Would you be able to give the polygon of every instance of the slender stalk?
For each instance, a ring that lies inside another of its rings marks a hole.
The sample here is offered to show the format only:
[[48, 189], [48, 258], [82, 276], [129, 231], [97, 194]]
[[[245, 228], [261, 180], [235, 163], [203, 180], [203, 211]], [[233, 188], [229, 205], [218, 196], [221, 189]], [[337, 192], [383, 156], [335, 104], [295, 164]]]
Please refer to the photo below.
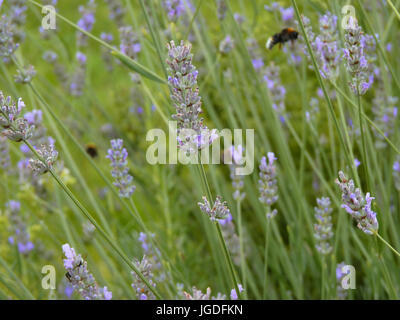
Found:
[[391, 250], [399, 257], [400, 257], [400, 253], [389, 244], [384, 238], [380, 236], [380, 234], [376, 232], [375, 234], [378, 238], [379, 239]]
[[247, 283], [246, 264], [244, 252], [244, 238], [242, 220], [242, 214], [241, 201], [240, 199], [235, 203], [237, 204], [238, 220], [239, 243], [240, 249], [240, 255], [241, 271], [241, 275], [243, 283], [243, 285], [246, 289]]
[[268, 281], [267, 283], [268, 273], [268, 254], [269, 250], [270, 234], [270, 227], [271, 219], [267, 219], [267, 223], [266, 230], [265, 238], [264, 257], [264, 270], [263, 277], [264, 275], [263, 290], [263, 299], [266, 300], [267, 298], [267, 289]]

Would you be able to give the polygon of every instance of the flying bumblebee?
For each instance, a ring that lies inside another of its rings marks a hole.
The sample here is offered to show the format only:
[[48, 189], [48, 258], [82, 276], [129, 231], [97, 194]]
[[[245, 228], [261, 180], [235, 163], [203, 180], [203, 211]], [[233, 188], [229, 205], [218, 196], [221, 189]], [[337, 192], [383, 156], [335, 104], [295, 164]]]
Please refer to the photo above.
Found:
[[93, 158], [96, 158], [98, 155], [98, 151], [97, 146], [93, 143], [88, 143], [85, 148], [86, 152]]
[[279, 33], [274, 34], [274, 35], [267, 40], [266, 44], [266, 48], [268, 49], [272, 49], [276, 44], [280, 44], [280, 48], [285, 42], [291, 41], [293, 41], [292, 42], [298, 38], [299, 33], [295, 30], [292, 28], [285, 28]]

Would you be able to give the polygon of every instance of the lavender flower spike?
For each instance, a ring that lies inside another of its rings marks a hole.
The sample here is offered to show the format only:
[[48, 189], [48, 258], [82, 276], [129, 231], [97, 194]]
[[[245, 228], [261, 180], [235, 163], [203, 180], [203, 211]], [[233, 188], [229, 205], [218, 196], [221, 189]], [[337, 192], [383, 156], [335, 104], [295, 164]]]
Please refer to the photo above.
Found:
[[177, 133], [178, 147], [184, 149], [189, 154], [193, 154], [195, 151], [211, 144], [217, 137], [215, 130], [209, 130], [203, 123], [203, 119], [198, 117], [202, 113], [201, 104], [201, 98], [199, 95], [199, 89], [197, 83], [198, 72], [192, 63], [191, 44], [181, 41], [180, 45], [176, 46], [173, 40], [167, 46], [169, 51], [167, 60], [169, 77], [168, 81], [172, 91], [171, 98], [176, 109], [176, 113], [171, 117], [177, 121]]
[[127, 173], [129, 170], [127, 166], [128, 164], [127, 160], [128, 154], [127, 150], [123, 146], [123, 139], [116, 139], [111, 141], [111, 149], [108, 149], [108, 154], [106, 157], [111, 160], [112, 171], [111, 172], [112, 176], [115, 180], [114, 185], [118, 188], [120, 197], [129, 197], [132, 195], [136, 188], [132, 183], [133, 177]]
[[358, 24], [357, 20], [351, 17], [350, 24], [353, 27], [346, 30], [345, 35], [345, 41], [344, 57], [347, 64], [347, 68], [352, 78], [350, 85], [353, 92], [358, 95], [363, 95], [368, 90], [372, 83], [370, 75], [368, 75], [368, 63], [364, 52], [365, 48], [365, 42], [363, 38], [363, 34], [362, 29]]
[[225, 200], [223, 203], [221, 200], [221, 196], [217, 196], [215, 201], [213, 207], [211, 208], [210, 204], [206, 197], [202, 196], [203, 203], [199, 202], [198, 204], [200, 208], [201, 211], [209, 216], [210, 220], [213, 221], [225, 219], [229, 214], [230, 216], [230, 211]]
[[83, 260], [80, 254], [78, 256], [75, 252], [74, 248], [71, 248], [69, 244], [64, 244], [62, 248], [65, 255], [66, 259], [64, 259], [64, 266], [67, 271], [66, 277], [69, 280], [73, 287], [74, 291], [78, 292], [85, 300], [112, 300], [112, 292], [108, 291], [107, 287], [101, 288], [100, 289], [95, 279], [92, 274], [88, 271], [87, 266], [87, 262]]
[[[259, 192], [260, 194], [259, 201], [263, 204], [269, 208], [272, 205], [278, 200], [278, 193], [276, 175], [276, 167], [273, 161], [277, 160], [273, 152], [268, 152], [268, 164], [265, 156], [261, 158], [259, 169], [260, 169], [259, 177], [260, 177], [258, 184], [259, 184]], [[267, 218], [273, 218], [277, 213], [277, 209], [271, 210], [269, 209], [267, 213]]]
[[317, 241], [316, 247], [319, 252], [324, 255], [328, 254], [332, 251], [332, 247], [328, 241], [333, 237], [332, 226], [331, 219], [332, 221], [331, 212], [332, 214], [331, 202], [329, 197], [323, 197], [317, 199], [317, 204], [318, 206], [314, 208], [315, 213], [315, 217], [317, 222], [314, 226], [314, 231], [315, 231], [314, 235]]
[[366, 194], [365, 199], [362, 195], [360, 188], [355, 188], [353, 180], [348, 180], [342, 171], [339, 171], [339, 177], [336, 181], [342, 191], [342, 199], [343, 203], [342, 206], [358, 223], [357, 227], [367, 234], [371, 235], [378, 232], [379, 225], [376, 217], [376, 213], [371, 209], [371, 203], [374, 198], [370, 196], [370, 192]]

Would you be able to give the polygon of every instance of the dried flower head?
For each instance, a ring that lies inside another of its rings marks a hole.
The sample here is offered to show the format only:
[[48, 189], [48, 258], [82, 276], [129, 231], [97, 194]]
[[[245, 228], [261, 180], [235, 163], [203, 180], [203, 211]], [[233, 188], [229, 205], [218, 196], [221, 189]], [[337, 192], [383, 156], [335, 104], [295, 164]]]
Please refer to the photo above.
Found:
[[230, 213], [229, 209], [227, 205], [226, 201], [220, 201], [222, 200], [221, 196], [217, 196], [213, 206], [211, 207], [209, 202], [205, 196], [202, 197], [203, 203], [199, 202], [198, 204], [202, 212], [208, 215], [211, 221], [217, 221], [215, 220], [225, 219]]
[[339, 177], [336, 181], [340, 188], [342, 192], [342, 200], [343, 202], [342, 207], [356, 220], [358, 228], [367, 234], [372, 235], [378, 231], [379, 225], [376, 217], [376, 213], [371, 209], [371, 203], [374, 198], [370, 196], [370, 192], [366, 194], [365, 198], [364, 198], [360, 189], [355, 187], [352, 179], [348, 180], [342, 171], [339, 171]]

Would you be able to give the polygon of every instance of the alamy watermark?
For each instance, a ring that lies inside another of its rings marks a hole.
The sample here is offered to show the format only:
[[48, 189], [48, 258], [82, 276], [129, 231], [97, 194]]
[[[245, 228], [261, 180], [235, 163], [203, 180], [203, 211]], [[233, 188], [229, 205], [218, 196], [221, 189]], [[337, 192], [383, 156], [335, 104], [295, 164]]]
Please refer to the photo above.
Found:
[[[222, 164], [231, 164], [234, 162], [236, 166], [235, 171], [235, 175], [248, 175], [252, 173], [254, 169], [254, 129], [230, 129], [214, 130], [204, 129], [199, 133], [191, 129], [177, 129], [177, 121], [168, 121], [168, 148], [167, 145], [167, 135], [164, 130], [158, 128], [149, 130], [146, 136], [146, 141], [154, 142], [147, 148], [146, 157], [148, 163], [152, 165], [159, 164], [177, 164], [178, 162], [182, 164]], [[235, 156], [235, 150], [245, 150], [245, 155]], [[221, 157], [221, 145], [222, 139], [224, 144], [223, 150], [231, 152], [224, 152]], [[243, 132], [245, 136], [245, 143], [243, 137]], [[243, 144], [246, 148], [242, 148]]]
[[41, 24], [43, 29], [46, 30], [55, 30], [56, 28], [56, 10], [54, 6], [50, 5], [46, 5], [42, 7], [42, 14], [46, 14], [45, 15], [42, 19], [42, 23]]

